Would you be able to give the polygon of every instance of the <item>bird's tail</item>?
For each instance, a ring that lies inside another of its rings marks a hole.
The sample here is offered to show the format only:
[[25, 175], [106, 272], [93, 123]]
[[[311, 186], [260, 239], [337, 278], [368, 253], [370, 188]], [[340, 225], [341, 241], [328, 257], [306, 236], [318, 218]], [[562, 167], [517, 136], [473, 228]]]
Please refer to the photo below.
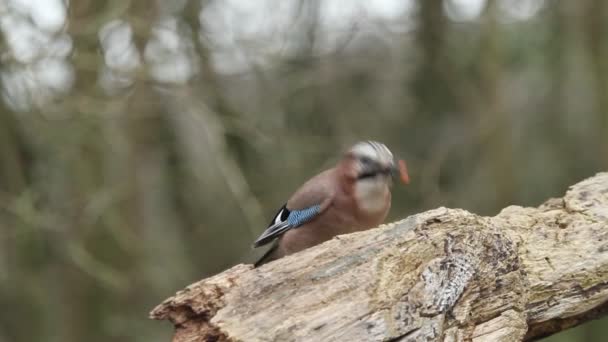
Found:
[[254, 264], [254, 268], [256, 268], [266, 263], [274, 260], [277, 259], [275, 252], [277, 252], [278, 246], [278, 240], [276, 240], [268, 251], [265, 252]]
[[291, 225], [286, 221], [282, 221], [274, 224], [265, 230], [259, 238], [254, 242], [253, 247], [256, 248], [269, 243], [278, 237], [282, 234], [287, 230], [291, 228]]

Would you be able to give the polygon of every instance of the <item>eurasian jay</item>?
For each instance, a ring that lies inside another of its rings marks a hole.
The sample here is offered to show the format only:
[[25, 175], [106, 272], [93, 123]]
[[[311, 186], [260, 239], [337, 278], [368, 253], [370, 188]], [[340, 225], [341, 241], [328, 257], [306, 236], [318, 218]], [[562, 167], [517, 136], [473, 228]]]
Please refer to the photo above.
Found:
[[391, 152], [384, 144], [373, 141], [364, 141], [356, 144], [348, 150], [336, 166], [320, 173], [304, 183], [278, 211], [268, 227], [254, 243], [254, 248], [274, 242], [273, 246], [255, 263], [256, 267], [260, 265], [321, 243], [339, 235], [369, 229], [377, 226], [383, 222], [391, 206], [391, 197], [390, 186], [392, 182], [392, 176], [401, 171], [401, 178], [406, 184], [409, 180], [404, 162], [399, 160], [399, 168]]

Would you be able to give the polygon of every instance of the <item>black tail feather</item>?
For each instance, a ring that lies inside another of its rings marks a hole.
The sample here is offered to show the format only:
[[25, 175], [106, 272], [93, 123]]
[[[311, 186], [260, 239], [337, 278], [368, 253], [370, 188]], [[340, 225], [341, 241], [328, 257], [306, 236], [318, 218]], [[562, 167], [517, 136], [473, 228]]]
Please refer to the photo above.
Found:
[[274, 254], [277, 250], [279, 243], [278, 245], [278, 240], [275, 240], [272, 246], [254, 263], [254, 267], [256, 268], [268, 262], [272, 261], [276, 259], [276, 257]]

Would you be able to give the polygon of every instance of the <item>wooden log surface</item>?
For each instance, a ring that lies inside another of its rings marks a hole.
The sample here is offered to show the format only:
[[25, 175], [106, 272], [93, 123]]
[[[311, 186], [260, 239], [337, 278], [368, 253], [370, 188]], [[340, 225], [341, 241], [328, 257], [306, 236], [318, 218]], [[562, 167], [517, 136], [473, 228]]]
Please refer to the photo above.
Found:
[[339, 236], [328, 242], [255, 269], [250, 265], [238, 265], [224, 272], [193, 284], [166, 300], [151, 312], [151, 318], [171, 321], [175, 327], [174, 342], [219, 341], [516, 341], [537, 339], [600, 316], [608, 309], [608, 173], [601, 173], [571, 187], [563, 198], [551, 199], [537, 208], [507, 207], [494, 217], [482, 217], [460, 209], [438, 208], [368, 231]]

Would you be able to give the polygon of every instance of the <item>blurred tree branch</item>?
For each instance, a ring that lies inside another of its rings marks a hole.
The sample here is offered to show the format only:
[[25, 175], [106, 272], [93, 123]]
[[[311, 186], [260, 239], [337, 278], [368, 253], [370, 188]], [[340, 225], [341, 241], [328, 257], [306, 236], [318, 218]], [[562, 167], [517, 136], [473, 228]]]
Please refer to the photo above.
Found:
[[601, 142], [600, 150], [603, 157], [600, 161], [602, 167], [608, 166], [608, 139], [605, 138], [608, 131], [608, 68], [606, 43], [605, 34], [608, 27], [606, 23], [606, 14], [608, 10], [608, 3], [600, 0], [589, 0], [585, 2], [584, 22], [586, 33], [586, 41], [592, 70], [597, 93], [595, 94], [598, 117], [597, 121], [602, 131], [604, 138]]
[[538, 208], [508, 207], [495, 217], [481, 217], [462, 210], [441, 208], [425, 212], [374, 230], [342, 236], [314, 248], [255, 269], [248, 265], [239, 265], [222, 273], [189, 286], [151, 311], [151, 318], [170, 320], [176, 327], [174, 341], [418, 341], [512, 341], [533, 340], [565, 329], [601, 315], [607, 310], [608, 288], [608, 173], [601, 173], [571, 187], [563, 198], [549, 200]]

